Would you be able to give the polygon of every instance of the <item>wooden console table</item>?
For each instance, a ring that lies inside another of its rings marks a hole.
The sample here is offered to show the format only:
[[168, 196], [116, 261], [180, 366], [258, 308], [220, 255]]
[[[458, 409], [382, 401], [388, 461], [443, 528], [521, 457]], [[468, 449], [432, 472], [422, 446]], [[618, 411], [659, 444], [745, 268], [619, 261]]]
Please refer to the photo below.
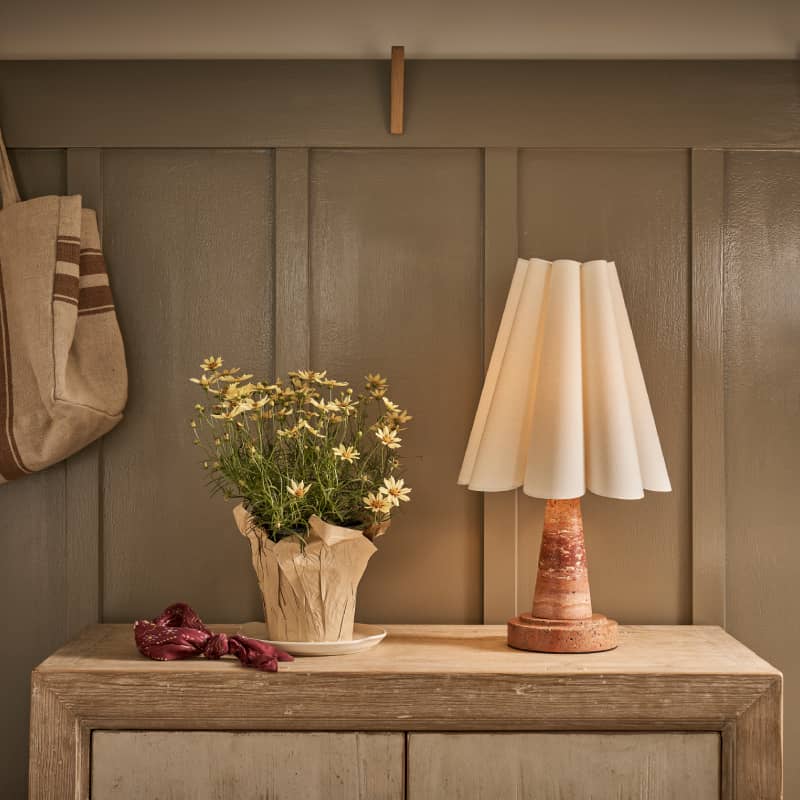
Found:
[[[93, 625], [45, 661], [33, 672], [30, 773], [31, 798], [171, 798], [305, 798], [383, 800], [443, 798], [604, 798], [778, 800], [782, 794], [782, 678], [778, 671], [717, 627], [622, 627], [618, 650], [592, 655], [552, 655], [513, 651], [505, 645], [505, 626], [389, 626], [389, 637], [375, 649], [359, 655], [298, 659], [273, 675], [243, 668], [232, 659], [154, 663], [137, 655], [130, 625]], [[236, 631], [232, 626], [211, 626], [216, 630]]]

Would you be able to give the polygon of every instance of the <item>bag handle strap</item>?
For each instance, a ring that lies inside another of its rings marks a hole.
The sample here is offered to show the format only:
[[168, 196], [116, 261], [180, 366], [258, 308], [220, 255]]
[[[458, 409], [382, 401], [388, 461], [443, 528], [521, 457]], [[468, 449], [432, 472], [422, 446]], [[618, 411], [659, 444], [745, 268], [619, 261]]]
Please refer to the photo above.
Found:
[[3, 208], [20, 201], [20, 197], [15, 180], [2, 135], [0, 130], [0, 200]]

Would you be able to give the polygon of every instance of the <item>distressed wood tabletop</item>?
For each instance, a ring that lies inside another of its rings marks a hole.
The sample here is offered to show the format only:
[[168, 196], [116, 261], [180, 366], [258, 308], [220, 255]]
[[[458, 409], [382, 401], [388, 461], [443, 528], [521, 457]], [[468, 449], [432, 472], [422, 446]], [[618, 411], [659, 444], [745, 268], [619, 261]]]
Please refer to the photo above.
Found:
[[[617, 650], [592, 654], [544, 654], [513, 650], [507, 646], [505, 626], [387, 626], [389, 636], [374, 649], [353, 655], [298, 658], [272, 674], [245, 668], [232, 658], [156, 662], [138, 655], [131, 625], [95, 625], [46, 659], [32, 674], [31, 739], [32, 797], [86, 797], [93, 730], [339, 731], [640, 731], [719, 731], [721, 738], [721, 797], [754, 800], [782, 796], [782, 676], [777, 670], [718, 627], [664, 626], [622, 626]], [[237, 625], [209, 625], [212, 630], [236, 633]]]
[[[280, 665], [280, 673], [337, 674], [347, 673], [401, 675], [429, 674], [518, 675], [559, 675], [570, 676], [611, 674], [660, 675], [780, 676], [777, 670], [717, 626], [621, 626], [620, 647], [609, 652], [582, 654], [550, 654], [515, 650], [506, 645], [506, 626], [424, 625], [387, 625], [387, 639], [374, 648], [357, 654], [319, 657], [299, 657], [293, 662]], [[198, 657], [181, 661], [159, 662], [142, 657], [135, 648], [132, 625], [107, 625], [87, 627], [80, 636], [54, 653], [37, 668], [37, 672], [102, 671], [163, 674], [222, 673], [238, 675], [243, 671], [240, 663], [231, 657], [213, 661]], [[238, 625], [209, 624], [214, 632], [237, 633]], [[266, 676], [274, 682], [281, 679], [280, 674]]]

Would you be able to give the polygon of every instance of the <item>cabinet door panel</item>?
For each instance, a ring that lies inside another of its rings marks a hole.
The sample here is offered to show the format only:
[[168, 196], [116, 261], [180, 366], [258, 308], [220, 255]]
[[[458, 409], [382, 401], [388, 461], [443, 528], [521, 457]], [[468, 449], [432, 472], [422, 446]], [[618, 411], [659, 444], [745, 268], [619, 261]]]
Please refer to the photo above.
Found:
[[408, 748], [408, 800], [432, 800], [443, 796], [453, 800], [494, 800], [509, 797], [537, 800], [698, 800], [717, 800], [720, 796], [720, 736], [715, 733], [491, 733], [487, 734], [410, 734]]
[[404, 735], [377, 733], [279, 733], [98, 731], [94, 733], [92, 743], [92, 800], [141, 800], [220, 800], [234, 798], [238, 800], [293, 800], [300, 797], [312, 800], [402, 800], [404, 792]]

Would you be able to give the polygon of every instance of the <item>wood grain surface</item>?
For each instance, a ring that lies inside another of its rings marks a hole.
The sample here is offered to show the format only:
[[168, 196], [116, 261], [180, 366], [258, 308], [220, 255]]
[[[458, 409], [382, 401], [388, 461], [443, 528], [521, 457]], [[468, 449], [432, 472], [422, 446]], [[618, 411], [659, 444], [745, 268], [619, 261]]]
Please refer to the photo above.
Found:
[[[727, 622], [733, 633], [781, 666], [787, 677], [786, 747], [795, 754], [800, 743], [800, 652], [797, 635], [787, 627], [787, 614], [793, 614], [797, 598], [798, 524], [794, 502], [797, 492], [797, 468], [800, 445], [800, 248], [800, 152], [771, 153], [737, 152], [727, 154], [726, 191], [724, 343], [727, 548]], [[800, 793], [800, 759], [787, 759], [787, 798]]]
[[720, 735], [715, 733], [603, 734], [569, 733], [466, 734], [452, 733], [438, 734], [416, 733], [409, 736], [408, 753], [408, 800], [433, 800], [444, 797], [454, 800], [492, 800], [496, 798], [529, 797], [539, 800], [589, 799], [594, 800], [673, 800], [684, 797], [694, 800], [720, 800]]
[[403, 734], [365, 733], [274, 733], [97, 731], [92, 738], [92, 800], [139, 800], [144, 797], [165, 800], [295, 800], [299, 798], [334, 800], [404, 800], [405, 742]]
[[32, 798], [85, 797], [88, 790], [88, 737], [93, 730], [349, 731], [558, 731], [721, 732], [726, 800], [779, 800], [781, 787], [781, 676], [774, 668], [716, 627], [623, 627], [619, 649], [601, 654], [565, 656], [514, 651], [506, 646], [504, 626], [389, 626], [389, 636], [378, 648], [350, 656], [296, 659], [273, 674], [244, 669], [231, 659], [154, 662], [137, 655], [129, 626], [94, 626], [45, 661], [34, 673], [32, 695], [31, 774], [35, 776]]
[[725, 586], [726, 556], [725, 445], [723, 321], [724, 288], [723, 236], [725, 165], [724, 152], [717, 150], [694, 150], [691, 157], [692, 305], [691, 310], [692, 430], [692, 619], [695, 623], [724, 625], [726, 618]]
[[391, 99], [390, 130], [391, 134], [403, 134], [404, 130], [405, 77], [405, 59], [403, 46], [392, 46], [391, 51], [391, 84], [390, 95]]
[[[620, 626], [620, 647], [603, 653], [585, 654], [554, 654], [517, 651], [506, 645], [506, 625], [386, 625], [388, 638], [377, 647], [363, 653], [330, 657], [306, 657], [281, 665], [280, 674], [374, 674], [455, 675], [570, 675], [575, 677], [616, 675], [673, 676], [766, 676], [771, 683], [781, 674], [767, 662], [716, 626]], [[242, 675], [236, 661], [195, 659], [178, 662], [151, 661], [139, 655], [133, 642], [132, 626], [103, 624], [89, 627], [78, 637], [54, 653], [36, 668], [37, 676], [65, 673], [95, 674], [104, 672], [173, 675], [220, 673], [235, 678]], [[210, 624], [213, 630], [235, 633], [239, 626]], [[269, 681], [269, 674], [258, 678]], [[250, 670], [245, 675], [257, 675]]]

